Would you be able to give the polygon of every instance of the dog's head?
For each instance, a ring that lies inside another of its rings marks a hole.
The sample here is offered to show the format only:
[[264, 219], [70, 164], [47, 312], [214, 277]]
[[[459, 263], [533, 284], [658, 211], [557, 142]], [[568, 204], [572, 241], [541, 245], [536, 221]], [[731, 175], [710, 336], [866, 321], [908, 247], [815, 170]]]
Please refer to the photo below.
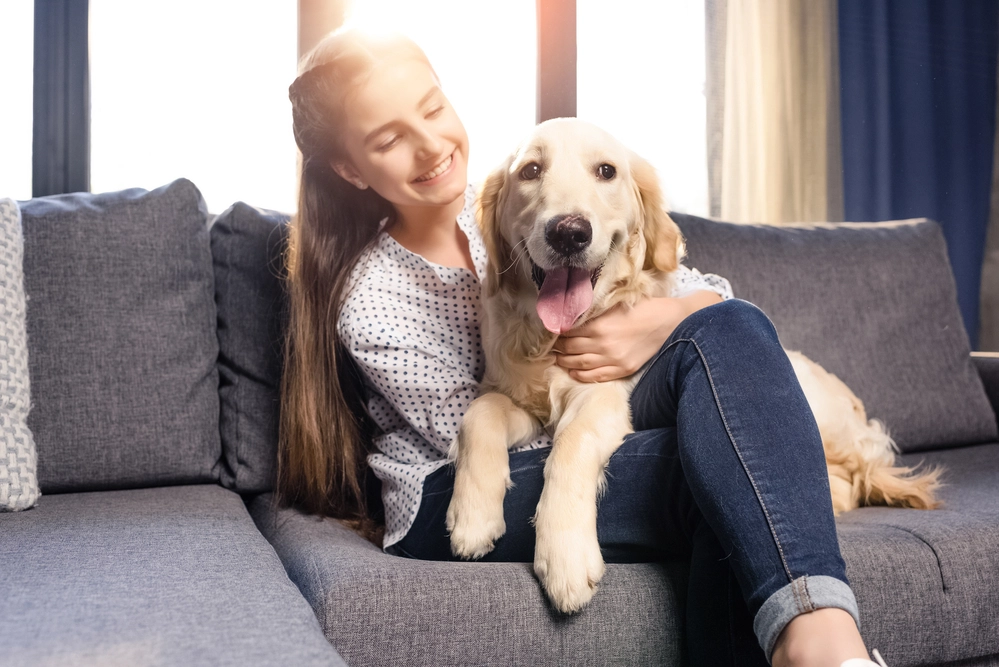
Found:
[[540, 123], [518, 149], [488, 176], [478, 195], [478, 219], [489, 258], [490, 274], [486, 280], [487, 297], [501, 290], [518, 291], [536, 289], [537, 311], [546, 328], [555, 334], [567, 331], [590, 306], [613, 289], [619, 289], [636, 280], [642, 271], [674, 272], [684, 252], [682, 234], [668, 215], [656, 173], [651, 165], [600, 128], [580, 120], [562, 118]]

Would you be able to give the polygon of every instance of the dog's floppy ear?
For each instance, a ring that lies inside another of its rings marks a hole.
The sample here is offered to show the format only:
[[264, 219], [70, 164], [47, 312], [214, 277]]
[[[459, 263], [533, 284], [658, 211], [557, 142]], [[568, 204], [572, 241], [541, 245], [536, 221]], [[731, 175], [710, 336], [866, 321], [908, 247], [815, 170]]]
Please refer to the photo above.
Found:
[[630, 158], [631, 175], [642, 211], [642, 224], [641, 229], [646, 242], [646, 254], [643, 269], [648, 270], [655, 268], [664, 272], [676, 271], [680, 260], [685, 253], [684, 241], [680, 229], [667, 213], [665, 199], [654, 167], [643, 158], [632, 152]]
[[489, 174], [479, 191], [476, 203], [478, 224], [488, 258], [489, 274], [486, 278], [484, 287], [488, 296], [494, 295], [510, 278], [508, 272], [511, 252], [509, 245], [502, 237], [498, 215], [500, 200], [512, 158], [507, 158], [502, 164]]

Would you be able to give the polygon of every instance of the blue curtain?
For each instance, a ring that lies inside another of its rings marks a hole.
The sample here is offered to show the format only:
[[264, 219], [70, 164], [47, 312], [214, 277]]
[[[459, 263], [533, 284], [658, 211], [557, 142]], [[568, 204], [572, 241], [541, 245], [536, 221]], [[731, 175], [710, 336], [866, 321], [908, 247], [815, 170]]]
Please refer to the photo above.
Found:
[[32, 193], [34, 197], [71, 192], [90, 191], [90, 99], [88, 45], [88, 24], [89, 0], [36, 0], [34, 8], [33, 148]]
[[980, 282], [989, 210], [996, 111], [996, 69], [999, 40], [999, 3], [994, 0], [839, 0], [838, 9], [845, 220], [870, 221], [929, 216], [942, 224], [955, 277], [962, 316], [974, 350], [977, 345]]

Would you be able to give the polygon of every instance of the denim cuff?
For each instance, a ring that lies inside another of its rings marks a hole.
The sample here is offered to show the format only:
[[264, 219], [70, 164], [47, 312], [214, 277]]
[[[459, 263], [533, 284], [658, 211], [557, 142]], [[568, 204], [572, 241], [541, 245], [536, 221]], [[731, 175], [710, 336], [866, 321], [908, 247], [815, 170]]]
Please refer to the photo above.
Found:
[[846, 610], [852, 615], [859, 629], [860, 623], [858, 606], [852, 590], [848, 584], [834, 577], [824, 575], [799, 577], [777, 591], [766, 600], [754, 619], [754, 631], [769, 663], [777, 639], [782, 630], [795, 616], [822, 608], [834, 607]]

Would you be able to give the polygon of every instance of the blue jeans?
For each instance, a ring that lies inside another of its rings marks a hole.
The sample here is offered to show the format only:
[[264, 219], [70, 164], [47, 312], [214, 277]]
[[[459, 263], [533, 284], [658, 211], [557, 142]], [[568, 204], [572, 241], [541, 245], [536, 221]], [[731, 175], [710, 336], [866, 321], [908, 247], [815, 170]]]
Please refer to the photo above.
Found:
[[[692, 665], [767, 665], [778, 634], [795, 615], [824, 607], [843, 608], [859, 623], [857, 604], [846, 576], [835, 527], [824, 455], [817, 425], [771, 321], [758, 307], [744, 300], [730, 299], [697, 311], [682, 321], [669, 337], [631, 395], [634, 432], [608, 460], [606, 493], [598, 500], [598, 539], [606, 563], [690, 559], [685, 625], [688, 656]], [[510, 454], [512, 487], [503, 501], [507, 531], [483, 561], [533, 562], [535, 535], [530, 521], [540, 497], [548, 448]], [[448, 465], [425, 478], [421, 504], [413, 528], [391, 550], [401, 556], [437, 560], [453, 560], [445, 520], [453, 489], [454, 465]]]

